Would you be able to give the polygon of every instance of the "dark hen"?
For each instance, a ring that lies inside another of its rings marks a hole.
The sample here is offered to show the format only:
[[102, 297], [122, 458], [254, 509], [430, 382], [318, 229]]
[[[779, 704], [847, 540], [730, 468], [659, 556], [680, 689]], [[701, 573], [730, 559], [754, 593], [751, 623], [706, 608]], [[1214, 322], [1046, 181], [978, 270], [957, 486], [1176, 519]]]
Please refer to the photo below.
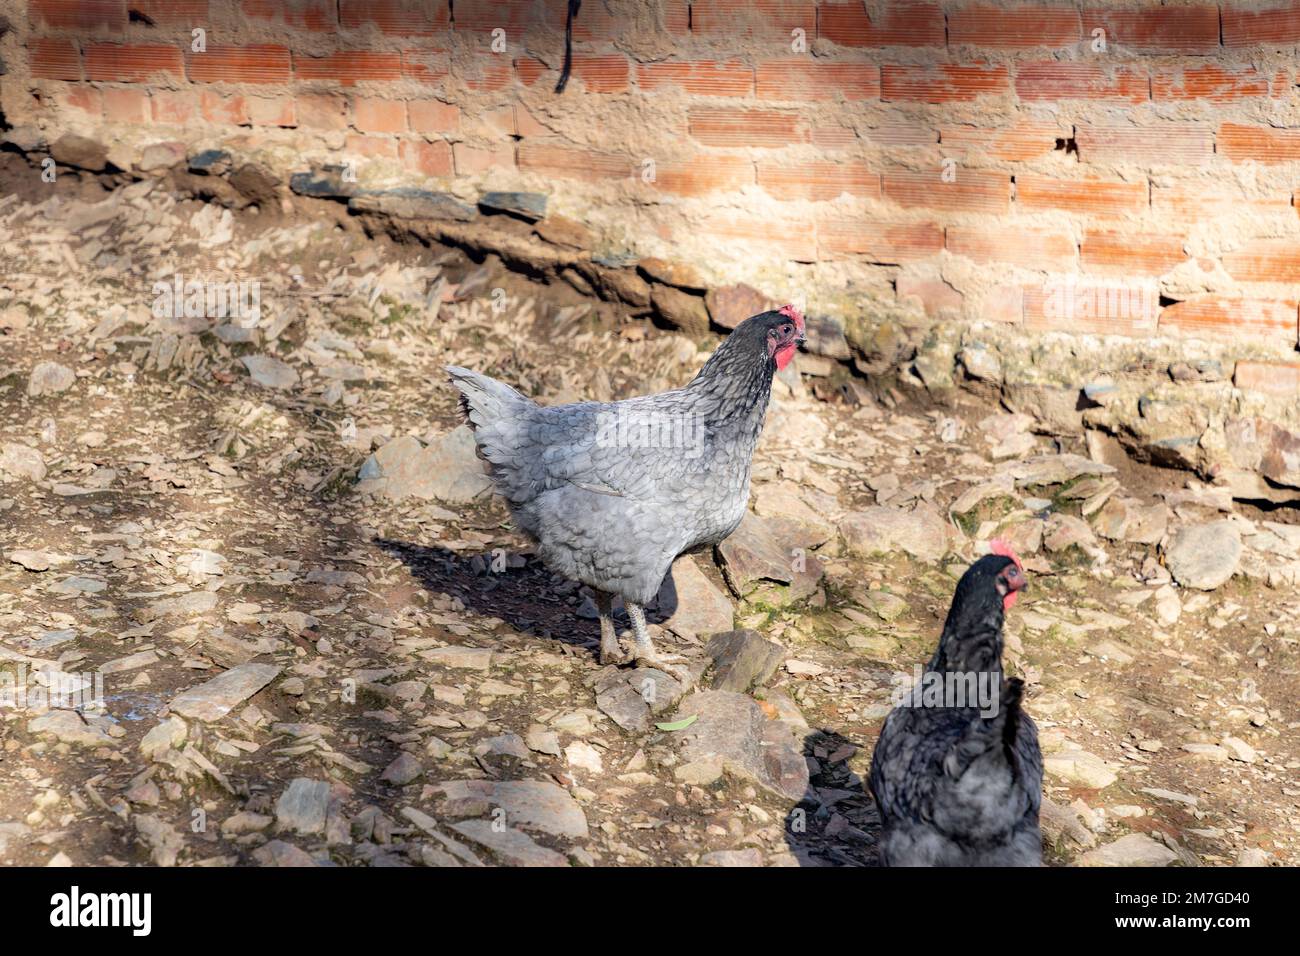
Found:
[[[1004, 678], [1001, 661], [1004, 615], [1026, 583], [1019, 561], [1008, 551], [982, 557], [967, 570], [958, 584], [937, 650], [914, 689], [887, 717], [873, 755], [870, 784], [881, 818], [880, 861], [884, 866], [1038, 866], [1043, 862], [1039, 817], [1042, 789], [1042, 761], [1034, 721], [1022, 711], [1023, 681]], [[979, 688], [988, 690], [987, 699], [980, 699]]]

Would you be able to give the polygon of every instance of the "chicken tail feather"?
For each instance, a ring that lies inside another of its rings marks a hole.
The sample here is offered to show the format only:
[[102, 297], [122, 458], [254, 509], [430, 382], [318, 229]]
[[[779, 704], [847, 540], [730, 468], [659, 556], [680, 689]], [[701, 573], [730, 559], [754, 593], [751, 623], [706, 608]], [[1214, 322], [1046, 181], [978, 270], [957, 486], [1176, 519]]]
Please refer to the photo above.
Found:
[[524, 406], [533, 404], [513, 388], [490, 377], [461, 367], [446, 366], [445, 370], [449, 373], [452, 383], [461, 392], [461, 407], [472, 429], [476, 431], [517, 413]]

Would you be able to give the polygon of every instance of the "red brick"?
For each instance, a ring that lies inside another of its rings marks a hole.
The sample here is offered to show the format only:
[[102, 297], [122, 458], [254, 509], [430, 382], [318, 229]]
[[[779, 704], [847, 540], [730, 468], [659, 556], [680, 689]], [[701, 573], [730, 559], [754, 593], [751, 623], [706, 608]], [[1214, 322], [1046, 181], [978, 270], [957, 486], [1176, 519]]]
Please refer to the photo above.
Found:
[[971, 310], [971, 314], [978, 316], [982, 321], [993, 321], [1012, 324], [1021, 324], [1024, 320], [1024, 308], [1025, 290], [1020, 286], [1004, 283], [993, 286], [981, 293], [974, 293]]
[[70, 86], [58, 96], [58, 100], [64, 107], [84, 113], [97, 118], [103, 115], [103, 105], [100, 90], [84, 86]]
[[1249, 197], [1233, 192], [1211, 191], [1203, 185], [1181, 186], [1162, 186], [1157, 184], [1152, 186], [1151, 197], [1152, 209], [1157, 218], [1183, 223], [1207, 222], [1233, 216], [1246, 210], [1252, 215], [1267, 215], [1293, 214], [1290, 194], [1279, 192], [1270, 197]]
[[1235, 368], [1234, 385], [1239, 389], [1255, 391], [1284, 396], [1294, 396], [1300, 392], [1300, 363], [1238, 361]]
[[1226, 122], [1220, 125], [1217, 138], [1217, 151], [1234, 161], [1251, 160], [1266, 163], [1280, 163], [1300, 161], [1300, 129], [1283, 129]]
[[724, 210], [710, 213], [701, 225], [699, 231], [704, 235], [725, 242], [729, 248], [738, 247], [752, 249], [761, 254], [798, 262], [817, 262], [818, 256], [815, 225], [806, 221], [777, 219], [767, 216], [760, 218], [748, 217]]
[[1019, 120], [1014, 125], [1000, 127], [964, 125], [945, 126], [940, 128], [940, 143], [946, 155], [954, 150], [1006, 161], [1022, 161], [1041, 157], [1052, 153], [1057, 147], [1057, 140], [1070, 137], [1070, 130], [1053, 122], [1030, 120]]
[[565, 178], [592, 181], [627, 178], [633, 175], [633, 162], [626, 157], [581, 148], [536, 142], [530, 143], [526, 142], [520, 145], [518, 152], [518, 164], [520, 168]]
[[1140, 8], [1086, 9], [1083, 18], [1084, 34], [1090, 36], [1097, 27], [1104, 30], [1109, 51], [1164, 54], [1216, 54], [1220, 52], [1218, 6], [1211, 4], [1194, 5], [1165, 5]]
[[1246, 335], [1275, 337], [1294, 347], [1297, 339], [1297, 300], [1265, 300], [1208, 295], [1173, 304], [1160, 313], [1159, 323], [1161, 331], [1177, 331], [1189, 334], [1210, 335]]
[[480, 56], [463, 77], [466, 84], [471, 90], [491, 92], [501, 91], [509, 87], [514, 80], [513, 63], [504, 57], [495, 57], [491, 60]]
[[658, 190], [684, 196], [696, 196], [715, 192], [738, 191], [754, 183], [754, 168], [750, 161], [734, 157], [713, 156], [698, 156], [687, 162], [656, 162], [654, 179], [651, 185]]
[[338, 13], [340, 24], [344, 29], [357, 29], [373, 23], [383, 34], [399, 36], [427, 36], [450, 33], [450, 5], [443, 2], [430, 3], [425, 0], [339, 0]]
[[1286, 49], [1300, 45], [1300, 1], [1269, 5], [1244, 0], [1244, 2], [1224, 3], [1222, 11], [1222, 32], [1224, 46], [1232, 48], [1253, 47], [1262, 47], [1266, 49]]
[[318, 80], [323, 81], [334, 80], [346, 86], [365, 81], [395, 81], [401, 78], [401, 57], [399, 53], [346, 51], [333, 53], [318, 58], [294, 53], [293, 58], [293, 69], [296, 79], [305, 81]]
[[155, 90], [151, 92], [150, 100], [153, 122], [158, 123], [176, 125], [190, 125], [198, 119], [198, 98], [196, 93], [188, 91]]
[[200, 111], [206, 122], [231, 125], [248, 125], [250, 121], [247, 103], [244, 97], [239, 95], [226, 97], [206, 90], [200, 92]]
[[1064, 48], [1078, 43], [1082, 36], [1080, 16], [1074, 8], [1045, 6], [1037, 4], [1010, 7], [997, 7], [985, 4], [970, 4], [948, 12], [948, 42], [950, 46], [969, 45], [984, 49]]
[[291, 75], [290, 52], [286, 47], [274, 45], [241, 46], [209, 46], [206, 52], [189, 54], [189, 77], [196, 82], [215, 82], [261, 84], [289, 82]]
[[749, 37], [790, 42], [794, 29], [803, 29], [806, 42], [810, 44], [817, 34], [817, 8], [813, 0], [691, 0], [691, 30], [694, 35], [732, 39]]
[[896, 264], [927, 259], [938, 255], [943, 247], [943, 228], [933, 223], [925, 222], [882, 222], [856, 218], [848, 220], [828, 220], [820, 222], [818, 227], [819, 251], [825, 255], [840, 256], [844, 255], [863, 256], [870, 262], [882, 264]]
[[161, 27], [175, 26], [189, 28], [207, 25], [209, 13], [208, 0], [130, 0], [128, 7], [130, 12], [139, 13], [146, 17], [155, 25]]
[[1226, 272], [1238, 281], [1252, 282], [1300, 283], [1300, 244], [1293, 239], [1257, 239], [1249, 242], [1235, 251], [1223, 254], [1221, 258]]
[[144, 124], [150, 121], [151, 113], [147, 95], [142, 90], [131, 89], [105, 88], [102, 92], [105, 119], [110, 122], [119, 122], [137, 124]]
[[71, 40], [48, 38], [36, 38], [29, 41], [30, 68], [33, 78], [73, 81], [80, 81], [82, 77], [80, 54], [76, 46]]
[[1159, 311], [1159, 286], [1153, 279], [1132, 283], [1075, 281], [1071, 276], [1059, 279], [1051, 279], [1040, 285], [1026, 286], [1024, 290], [1024, 322], [1030, 329], [1133, 336], [1147, 336], [1155, 333]]
[[1018, 67], [1015, 82], [1016, 92], [1022, 100], [1035, 101], [1070, 99], [1091, 99], [1141, 102], [1149, 99], [1149, 82], [1145, 73], [1126, 67], [1112, 67], [1086, 62], [1046, 61], [1022, 64]]
[[[591, 92], [608, 93], [626, 92], [629, 86], [630, 68], [628, 59], [621, 55], [585, 56], [574, 54], [572, 69], [572, 81], [580, 81], [585, 89]], [[521, 82], [529, 87], [535, 84], [544, 76], [548, 77], [546, 85], [553, 88], [559, 77], [559, 71], [551, 69], [535, 58], [527, 57], [515, 60], [515, 68]]]
[[339, 130], [347, 128], [346, 102], [342, 97], [316, 94], [298, 94], [296, 98], [296, 108], [300, 127], [311, 129]]
[[1213, 103], [1222, 103], [1253, 96], [1267, 96], [1269, 92], [1269, 79], [1252, 67], [1224, 68], [1212, 62], [1194, 67], [1188, 66], [1171, 73], [1156, 73], [1151, 77], [1152, 98], [1157, 101], [1205, 101]]
[[770, 195], [777, 199], [819, 201], [833, 200], [846, 193], [852, 196], [872, 199], [880, 197], [880, 175], [859, 163], [807, 162], [791, 166], [760, 162], [757, 168], [757, 183]]
[[913, 119], [884, 119], [862, 129], [862, 138], [871, 143], [882, 146], [928, 146], [938, 142], [938, 131]]
[[941, 47], [945, 45], [944, 13], [937, 2], [891, 2], [887, 4], [874, 4], [878, 15], [874, 21], [861, 0], [852, 2], [822, 2], [818, 8], [818, 35], [839, 45], [848, 47], [927, 46]]
[[1074, 271], [1077, 266], [1076, 241], [1068, 231], [1057, 229], [1027, 228], [1022, 225], [976, 227], [948, 226], [946, 233], [946, 247], [951, 254], [961, 256], [982, 264], [1005, 262], [1025, 268], [1056, 272]]
[[1035, 174], [1017, 173], [1016, 178], [1015, 200], [1017, 206], [1026, 210], [1057, 210], [1101, 217], [1118, 217], [1140, 212], [1149, 206], [1147, 181], [1131, 182], [1090, 178], [1065, 180]]
[[406, 102], [372, 97], [352, 97], [353, 124], [358, 131], [370, 133], [399, 133], [407, 130]]
[[711, 61], [644, 63], [637, 65], [637, 82], [640, 89], [651, 93], [665, 86], [676, 86], [694, 95], [715, 96], [748, 96], [754, 91], [754, 69], [737, 60], [725, 62]]
[[1003, 65], [972, 65], [940, 64], [923, 66], [887, 65], [881, 67], [881, 89], [880, 98], [884, 101], [916, 101], [932, 103], [963, 102], [974, 100], [982, 95], [1008, 93], [1011, 87], [1007, 67]]
[[899, 170], [882, 173], [882, 193], [885, 198], [905, 207], [923, 207], [954, 211], [973, 211], [1005, 213], [1010, 209], [1011, 185], [1009, 174], [989, 171], [958, 169], [954, 182], [942, 182], [943, 169], [938, 167], [927, 171]]
[[465, 143], [457, 143], [452, 146], [455, 172], [458, 176], [483, 174], [495, 168], [506, 168], [513, 169], [515, 165], [515, 150], [513, 144], [498, 146], [490, 149], [471, 146]]
[[[454, 21], [454, 31], [487, 34], [498, 28], [506, 30], [508, 42], [517, 43], [525, 29], [533, 22], [547, 22], [548, 7], [531, 0], [455, 0]], [[552, 26], [558, 25], [562, 31], [564, 24], [564, 4], [551, 4], [558, 19]]]
[[1084, 271], [1126, 274], [1162, 275], [1188, 259], [1183, 240], [1177, 236], [1155, 235], [1145, 232], [1135, 234], [1101, 230], [1087, 232], [1080, 249]]
[[700, 142], [710, 146], [727, 147], [782, 147], [790, 144], [808, 141], [808, 135], [799, 113], [772, 110], [719, 107], [702, 107], [689, 110], [689, 127], [691, 135]]
[[799, 101], [844, 99], [848, 101], [877, 100], [880, 95], [880, 69], [876, 65], [860, 63], [815, 61], [805, 57], [771, 61], [760, 64], [755, 73], [756, 96], [763, 99]]
[[941, 278], [911, 276], [903, 274], [896, 279], [895, 288], [897, 297], [900, 303], [912, 298], [917, 299], [926, 315], [937, 316], [945, 312], [960, 313], [964, 299], [963, 295]]
[[184, 67], [180, 50], [174, 46], [150, 44], [129, 45], [109, 44], [95, 44], [84, 49], [85, 72], [88, 80], [95, 81], [141, 83], [165, 75], [175, 80], [184, 80]]
[[35, 25], [73, 32], [86, 33], [102, 30], [122, 33], [127, 23], [126, 0], [28, 0], [27, 6], [30, 22]]
[[437, 100], [430, 99], [408, 101], [409, 124], [412, 131], [422, 133], [441, 133], [457, 131], [460, 124], [460, 109], [456, 106], [447, 104]]
[[[367, 158], [398, 159], [398, 141], [392, 137], [374, 136], [363, 134], [348, 134], [345, 138], [345, 153], [362, 156]], [[403, 143], [403, 163], [409, 168], [418, 168], [420, 156], [416, 153], [409, 162], [404, 147], [423, 144], [413, 144]], [[450, 150], [447, 146], [447, 169], [450, 170]], [[443, 175], [449, 173], [426, 173], [430, 175]], [[446, 147], [448, 144], [443, 143], [438, 145]]]
[[439, 85], [449, 74], [449, 58], [446, 51], [408, 50], [402, 52], [401, 70], [404, 78], [426, 85]]
[[820, 149], [830, 151], [839, 151], [855, 147], [859, 141], [857, 133], [852, 128], [838, 125], [820, 125], [813, 128], [808, 134], [808, 140]]
[[684, 38], [689, 36], [690, 8], [689, 0], [662, 0], [660, 7], [662, 11], [664, 28], [671, 35]]
[[1184, 123], [1164, 123], [1150, 126], [1077, 124], [1075, 131], [1079, 160], [1083, 162], [1198, 165], [1210, 162], [1214, 155], [1214, 131], [1207, 125]]
[[271, 97], [249, 96], [247, 100], [250, 121], [254, 126], [292, 128], [298, 126], [295, 102], [290, 96]]

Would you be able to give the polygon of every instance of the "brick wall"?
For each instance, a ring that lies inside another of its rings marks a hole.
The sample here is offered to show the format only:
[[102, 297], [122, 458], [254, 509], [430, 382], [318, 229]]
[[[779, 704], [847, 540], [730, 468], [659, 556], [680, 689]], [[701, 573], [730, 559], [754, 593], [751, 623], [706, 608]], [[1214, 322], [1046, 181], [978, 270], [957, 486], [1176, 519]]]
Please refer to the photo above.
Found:
[[[1285, 353], [1296, 348], [1300, 274], [1300, 230], [1295, 199], [1300, 163], [1300, 2], [1031, 2], [770, 0], [585, 0], [576, 23], [574, 79], [562, 97], [553, 92], [563, 51], [564, 0], [79, 0], [2, 0], [17, 30], [8, 40], [2, 104], [12, 123], [108, 127], [112, 136], [292, 149], [291, 158], [349, 155], [379, 178], [403, 175], [463, 192], [486, 185], [551, 192], [554, 206], [590, 221], [611, 245], [695, 261], [711, 277], [747, 279], [779, 293], [801, 292], [832, 310], [874, 309], [1083, 332], [1257, 337]], [[206, 29], [206, 52], [191, 51], [193, 29]]]

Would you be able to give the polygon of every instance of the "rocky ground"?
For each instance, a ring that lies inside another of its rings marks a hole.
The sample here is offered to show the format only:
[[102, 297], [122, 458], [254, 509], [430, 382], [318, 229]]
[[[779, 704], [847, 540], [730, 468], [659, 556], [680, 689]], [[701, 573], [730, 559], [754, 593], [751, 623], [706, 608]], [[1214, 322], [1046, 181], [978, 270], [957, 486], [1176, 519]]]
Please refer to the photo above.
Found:
[[[1009, 538], [1026, 561], [1032, 589], [1008, 618], [1008, 669], [1025, 678], [1047, 761], [1044, 827], [1054, 865], [1300, 864], [1297, 578], [1300, 530], [1292, 510], [1259, 511], [1181, 473], [1135, 466], [1103, 438], [1056, 440], [988, 396], [960, 393], [937, 405], [909, 389], [851, 377], [838, 362], [806, 355], [778, 383], [755, 468], [753, 514], [717, 553], [680, 558], [653, 614], [656, 642], [695, 661], [697, 692], [658, 672], [599, 668], [591, 597], [539, 567], [488, 490], [440, 367], [451, 362], [487, 371], [545, 402], [626, 397], [687, 382], [714, 344], [664, 332], [563, 288], [535, 285], [456, 252], [369, 239], [324, 202], [233, 215], [143, 182], [113, 192], [64, 176], [57, 186], [23, 185], [0, 200], [0, 681], [11, 690], [0, 712], [0, 862], [15, 864], [350, 865], [872, 865], [877, 821], [863, 778], [892, 694], [930, 654], [956, 578], [995, 534]], [[260, 281], [260, 313], [229, 320], [154, 306], [173, 280]], [[47, 689], [102, 686], [103, 708], [77, 706]]]

